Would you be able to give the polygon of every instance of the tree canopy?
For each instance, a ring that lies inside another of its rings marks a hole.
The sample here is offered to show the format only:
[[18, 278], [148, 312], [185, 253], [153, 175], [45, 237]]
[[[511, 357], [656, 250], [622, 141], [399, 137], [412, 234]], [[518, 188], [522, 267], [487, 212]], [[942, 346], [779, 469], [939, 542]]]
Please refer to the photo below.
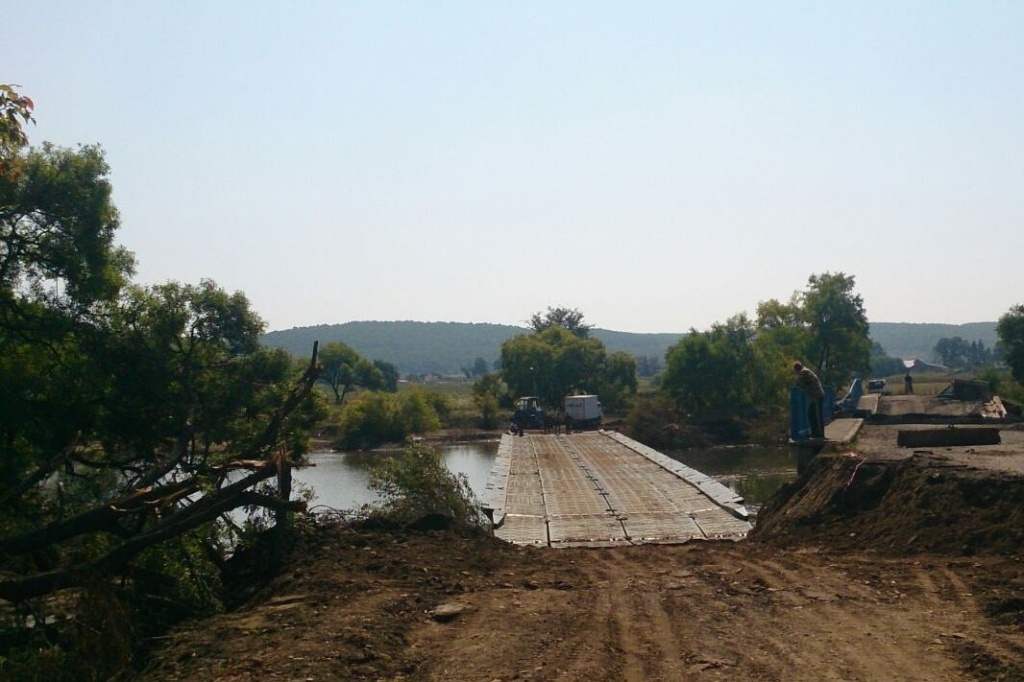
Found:
[[[619, 352], [608, 355], [601, 341], [571, 331], [558, 324], [553, 324], [536, 333], [519, 335], [508, 340], [501, 347], [502, 378], [513, 395], [537, 395], [544, 405], [551, 407], [561, 406], [564, 397], [572, 393], [597, 393], [607, 407], [622, 402], [624, 396], [635, 393], [637, 384], [634, 359], [626, 353]], [[583, 327], [581, 317], [575, 320], [578, 328]]]
[[803, 315], [810, 332], [810, 341], [806, 351], [808, 359], [816, 366], [818, 375], [823, 382], [835, 386], [845, 384], [854, 374], [864, 374], [870, 371], [870, 358], [871, 346], [868, 321], [862, 297], [854, 293], [855, 279], [842, 273], [826, 273], [819, 275], [811, 275], [808, 281], [808, 287], [802, 296]]
[[324, 345], [320, 352], [320, 361], [323, 368], [319, 380], [331, 388], [335, 397], [335, 403], [339, 405], [343, 404], [346, 396], [353, 388], [360, 387], [372, 390], [388, 389], [392, 391], [397, 390], [397, 372], [389, 363], [371, 362], [361, 357], [353, 348], [341, 342], [329, 342]]
[[[312, 391], [319, 369], [314, 358], [296, 375], [289, 354], [259, 344], [265, 326], [243, 294], [226, 292], [209, 280], [193, 285], [171, 282], [150, 288], [131, 284], [134, 256], [114, 241], [120, 218], [112, 202], [108, 165], [97, 146], [26, 148], [20, 122], [30, 120], [32, 102], [3, 85], [0, 94], [0, 342], [0, 598], [21, 604], [63, 588], [120, 583], [124, 594], [141, 593], [187, 610], [213, 607], [208, 598], [187, 599], [181, 595], [195, 595], [220, 547], [218, 530], [231, 527], [224, 515], [239, 507], [270, 510], [279, 523], [303, 503], [291, 499], [289, 467], [306, 453], [310, 426], [323, 412]], [[273, 477], [279, 482], [276, 491], [259, 487]], [[148, 581], [131, 580], [145, 570]], [[112, 672], [87, 676], [106, 679]]]
[[529, 325], [536, 333], [540, 333], [554, 326], [560, 327], [581, 338], [587, 338], [593, 326], [583, 322], [584, 314], [577, 309], [571, 309], [559, 306], [560, 307], [548, 307], [545, 313], [538, 312], [533, 314], [529, 321]]
[[1010, 367], [1013, 378], [1019, 383], [1024, 384], [1024, 304], [1019, 304], [1012, 307], [998, 320], [997, 331], [1005, 360]]
[[749, 415], [768, 414], [786, 409], [785, 390], [792, 382], [791, 364], [798, 359], [813, 365], [822, 380], [838, 389], [855, 375], [870, 371], [871, 346], [862, 298], [853, 292], [854, 279], [842, 273], [810, 276], [806, 290], [794, 293], [787, 303], [769, 299], [758, 305], [756, 322], [740, 314], [703, 332], [693, 330], [667, 351], [665, 371], [661, 383], [662, 389], [683, 412], [694, 416]]
[[951, 368], [968, 368], [981, 367], [995, 362], [998, 354], [992, 349], [986, 347], [983, 341], [979, 340], [968, 341], [960, 336], [944, 337], [937, 341], [933, 351], [941, 364]]
[[826, 273], [818, 275], [810, 275], [806, 289], [793, 294], [788, 303], [771, 300], [758, 304], [757, 328], [769, 337], [778, 350], [790, 357], [790, 361], [800, 361], [812, 368], [824, 383], [838, 387], [846, 384], [854, 376], [870, 373], [872, 344], [869, 335], [869, 327], [862, 297], [854, 292], [855, 278], [844, 273]]
[[783, 403], [785, 357], [769, 335], [759, 336], [753, 322], [741, 314], [704, 332], [693, 330], [670, 349], [666, 356], [666, 366], [661, 385], [678, 407], [695, 417], [762, 414], [777, 411]]

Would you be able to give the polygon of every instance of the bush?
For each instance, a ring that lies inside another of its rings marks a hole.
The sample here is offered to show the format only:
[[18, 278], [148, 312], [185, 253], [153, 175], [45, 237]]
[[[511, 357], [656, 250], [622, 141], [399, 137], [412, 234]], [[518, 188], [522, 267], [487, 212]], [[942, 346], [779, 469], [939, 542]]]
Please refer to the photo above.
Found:
[[410, 436], [428, 433], [441, 428], [441, 421], [435, 405], [440, 404], [424, 391], [415, 388], [399, 394], [381, 393], [367, 393], [345, 406], [339, 421], [339, 438], [334, 445], [342, 450], [366, 449], [388, 443], [401, 443]]
[[428, 515], [435, 514], [451, 518], [456, 525], [464, 526], [481, 525], [484, 519], [480, 505], [470, 488], [467, 477], [463, 473], [455, 474], [445, 468], [439, 450], [420, 444], [406, 447], [400, 456], [385, 459], [371, 467], [369, 487], [379, 495], [380, 503], [370, 507], [372, 516], [403, 524], [410, 523]]

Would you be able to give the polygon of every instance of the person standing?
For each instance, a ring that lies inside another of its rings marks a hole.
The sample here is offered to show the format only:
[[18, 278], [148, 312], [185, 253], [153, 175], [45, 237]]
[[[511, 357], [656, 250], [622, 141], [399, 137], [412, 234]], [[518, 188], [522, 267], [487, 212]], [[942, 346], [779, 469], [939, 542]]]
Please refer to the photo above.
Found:
[[797, 384], [806, 394], [808, 406], [808, 416], [810, 423], [812, 438], [820, 439], [824, 438], [823, 406], [824, 402], [824, 390], [820, 381], [816, 374], [800, 362], [796, 362], [793, 367], [796, 377]]
[[913, 378], [908, 370], [904, 378], [904, 384], [905, 394], [909, 395], [914, 393], [913, 386]]

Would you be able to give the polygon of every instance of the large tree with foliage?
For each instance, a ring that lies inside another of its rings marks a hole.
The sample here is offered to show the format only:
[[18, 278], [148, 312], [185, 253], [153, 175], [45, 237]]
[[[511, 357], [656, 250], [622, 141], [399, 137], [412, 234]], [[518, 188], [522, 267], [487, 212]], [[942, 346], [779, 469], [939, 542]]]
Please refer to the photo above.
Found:
[[[278, 522], [302, 505], [290, 499], [289, 465], [306, 450], [309, 426], [319, 413], [309, 396], [319, 368], [311, 361], [299, 379], [293, 374], [289, 356], [258, 344], [264, 326], [242, 293], [226, 293], [209, 280], [195, 286], [172, 283], [150, 288], [130, 286], [133, 258], [113, 240], [119, 223], [102, 151], [88, 146], [72, 150], [48, 146], [27, 151], [8, 127], [3, 130], [4, 157], [0, 172], [0, 442], [0, 597], [21, 604], [65, 587], [119, 584], [125, 593], [161, 592], [159, 603], [199, 609], [203, 604], [185, 604], [183, 584], [201, 585], [217, 548], [213, 523], [233, 509], [247, 505], [272, 510]], [[277, 478], [276, 494], [259, 489], [260, 483]]]
[[574, 392], [593, 393], [614, 391], [629, 394], [636, 391], [635, 365], [616, 356], [611, 365], [603, 343], [596, 339], [582, 337], [556, 324], [538, 333], [517, 335], [503, 343], [501, 349], [502, 376], [512, 395], [536, 395], [549, 407], [560, 406], [564, 397]]
[[691, 416], [766, 415], [785, 408], [785, 388], [793, 382], [791, 365], [796, 359], [814, 365], [824, 382], [837, 387], [846, 383], [853, 374], [869, 371], [871, 346], [868, 336], [868, 327], [861, 297], [853, 293], [854, 279], [841, 274], [811, 275], [806, 291], [794, 293], [787, 303], [769, 299], [758, 305], [756, 322], [740, 314], [704, 332], [692, 331], [666, 352], [666, 368], [661, 378], [662, 388], [678, 409]]
[[1024, 384], [1024, 304], [1019, 304], [1010, 308], [1008, 312], [1001, 316], [997, 324], [997, 333], [999, 337], [1004, 359], [1009, 366], [1013, 377], [1019, 384]]
[[781, 375], [784, 360], [775, 344], [766, 337], [760, 339], [754, 323], [741, 313], [722, 324], [715, 324], [706, 332], [691, 331], [666, 352], [666, 366], [661, 383], [662, 389], [671, 397], [678, 408], [695, 417], [762, 414], [776, 410], [783, 404], [784, 381]]
[[841, 273], [826, 273], [819, 275], [811, 275], [808, 281], [808, 287], [802, 296], [803, 314], [810, 333], [810, 340], [807, 350], [807, 358], [816, 368], [819, 376], [824, 383], [839, 386], [845, 384], [854, 374], [865, 374], [870, 371], [871, 343], [869, 336], [869, 326], [862, 297], [854, 292], [855, 278]]
[[[346, 396], [355, 386], [373, 390], [384, 389], [388, 383], [380, 367], [360, 356], [357, 351], [344, 343], [335, 341], [325, 344], [319, 353], [322, 369], [320, 380], [332, 389], [337, 405], [343, 404]], [[397, 385], [397, 376], [394, 381]]]
[[866, 313], [861, 296], [854, 293], [855, 278], [838, 272], [810, 276], [806, 290], [794, 293], [787, 303], [771, 300], [760, 303], [758, 307], [757, 326], [760, 336], [792, 361], [799, 360], [812, 367], [824, 383], [838, 387], [847, 383], [852, 376], [868, 374], [871, 367], [871, 344]]
[[968, 341], [959, 336], [940, 338], [936, 343], [934, 350], [935, 355], [943, 365], [952, 368], [982, 367], [995, 361], [996, 355], [993, 350], [985, 347], [984, 342], [980, 340]]

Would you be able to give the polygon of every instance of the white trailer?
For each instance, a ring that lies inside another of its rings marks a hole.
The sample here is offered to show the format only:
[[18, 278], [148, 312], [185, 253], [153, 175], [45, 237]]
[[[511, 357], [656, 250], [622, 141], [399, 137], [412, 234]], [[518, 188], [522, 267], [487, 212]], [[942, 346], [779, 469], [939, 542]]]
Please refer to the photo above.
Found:
[[581, 428], [595, 428], [600, 425], [603, 415], [602, 408], [597, 395], [577, 395], [564, 397], [564, 410], [568, 418], [572, 420], [573, 427]]

